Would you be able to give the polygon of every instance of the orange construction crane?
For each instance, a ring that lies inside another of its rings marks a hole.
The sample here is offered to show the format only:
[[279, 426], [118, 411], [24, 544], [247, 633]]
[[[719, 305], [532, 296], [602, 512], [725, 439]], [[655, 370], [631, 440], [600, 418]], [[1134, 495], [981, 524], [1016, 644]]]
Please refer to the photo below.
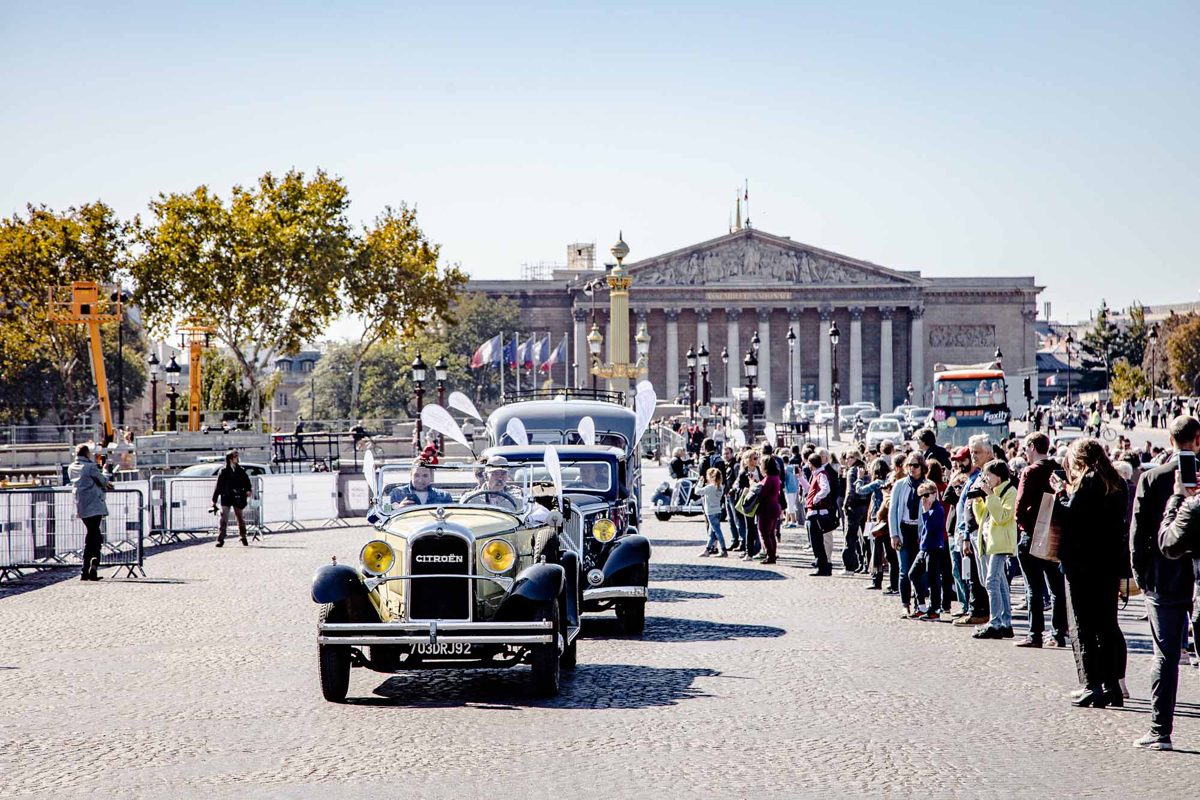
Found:
[[189, 349], [189, 386], [188, 431], [200, 432], [201, 372], [202, 351], [206, 348], [212, 346], [210, 340], [215, 328], [201, 317], [188, 317], [178, 330], [182, 338], [182, 345]]
[[[122, 318], [122, 307], [119, 290], [114, 301], [109, 299], [111, 287], [104, 286], [94, 281], [75, 281], [69, 287], [51, 288], [49, 292], [48, 321], [69, 324], [82, 324], [87, 326], [89, 339], [90, 360], [103, 424], [105, 445], [113, 441], [115, 435], [108, 391], [99, 326], [103, 323], [120, 322]], [[70, 300], [59, 299], [69, 290]]]

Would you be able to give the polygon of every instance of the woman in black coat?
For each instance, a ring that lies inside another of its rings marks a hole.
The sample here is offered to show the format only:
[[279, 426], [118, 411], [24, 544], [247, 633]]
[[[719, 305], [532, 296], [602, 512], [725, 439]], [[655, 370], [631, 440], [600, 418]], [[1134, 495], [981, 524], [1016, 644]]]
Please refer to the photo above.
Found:
[[212, 498], [212, 511], [216, 513], [218, 500], [221, 506], [218, 537], [216, 547], [223, 547], [226, 535], [229, 513], [232, 508], [237, 521], [240, 540], [243, 545], [248, 545], [246, 528], [243, 512], [253, 493], [249, 474], [239, 465], [239, 454], [235, 449], [227, 452], [225, 459], [225, 465], [218, 474]]
[[1061, 521], [1062, 533], [1058, 556], [1067, 581], [1067, 600], [1078, 672], [1086, 690], [1072, 703], [1077, 706], [1124, 706], [1119, 682], [1125, 671], [1127, 649], [1118, 621], [1117, 598], [1119, 580], [1127, 571], [1124, 520], [1127, 490], [1124, 479], [1117, 473], [1100, 442], [1093, 438], [1081, 438], [1071, 443], [1065, 462], [1067, 481], [1054, 474], [1049, 481], [1056, 494], [1054, 515]]

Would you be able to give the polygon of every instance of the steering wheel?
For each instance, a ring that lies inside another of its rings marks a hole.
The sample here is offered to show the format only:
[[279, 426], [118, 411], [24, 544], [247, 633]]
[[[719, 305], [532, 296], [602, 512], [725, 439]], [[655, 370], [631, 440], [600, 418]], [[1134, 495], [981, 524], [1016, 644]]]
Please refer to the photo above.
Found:
[[[477, 490], [461, 497], [459, 503], [461, 505], [480, 505], [482, 504], [473, 502], [477, 497], [494, 496], [500, 498], [509, 504], [514, 512], [518, 512], [520, 507], [517, 500], [511, 494], [502, 491], [486, 490]], [[482, 505], [494, 505], [486, 500]]]

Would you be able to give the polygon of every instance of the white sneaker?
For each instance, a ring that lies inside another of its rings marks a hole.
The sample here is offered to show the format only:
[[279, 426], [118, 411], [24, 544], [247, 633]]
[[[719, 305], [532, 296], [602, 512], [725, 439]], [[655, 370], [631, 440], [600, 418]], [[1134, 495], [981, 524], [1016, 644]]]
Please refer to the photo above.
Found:
[[1148, 733], [1134, 742], [1133, 746], [1144, 749], [1164, 751], [1169, 751], [1173, 750], [1173, 745], [1170, 737], [1157, 735], [1152, 733]]
[[1081, 687], [1069, 693], [1070, 699], [1077, 699], [1087, 692], [1086, 687]]
[[1119, 680], [1119, 684], [1123, 699], [1130, 699], [1130, 694], [1126, 684], [1126, 680], [1123, 678]]

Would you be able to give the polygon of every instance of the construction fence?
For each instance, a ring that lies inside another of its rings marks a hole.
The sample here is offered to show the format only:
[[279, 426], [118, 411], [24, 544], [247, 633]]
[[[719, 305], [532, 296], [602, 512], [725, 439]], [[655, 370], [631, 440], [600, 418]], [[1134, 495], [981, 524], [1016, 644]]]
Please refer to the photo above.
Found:
[[[220, 508], [214, 513], [212, 499], [216, 484], [216, 477], [157, 477], [144, 481], [123, 481], [105, 495], [109, 513], [102, 524], [103, 543], [100, 567], [125, 568], [130, 576], [144, 575], [144, 546], [157, 546], [214, 536], [219, 528]], [[27, 570], [81, 567], [86, 530], [77, 515], [71, 487], [0, 491], [0, 580]], [[339, 514], [339, 490], [337, 473], [262, 475], [252, 479], [253, 495], [243, 513], [249, 535], [257, 540], [270, 531], [349, 525]], [[231, 512], [228, 524], [236, 532], [236, 521]]]

